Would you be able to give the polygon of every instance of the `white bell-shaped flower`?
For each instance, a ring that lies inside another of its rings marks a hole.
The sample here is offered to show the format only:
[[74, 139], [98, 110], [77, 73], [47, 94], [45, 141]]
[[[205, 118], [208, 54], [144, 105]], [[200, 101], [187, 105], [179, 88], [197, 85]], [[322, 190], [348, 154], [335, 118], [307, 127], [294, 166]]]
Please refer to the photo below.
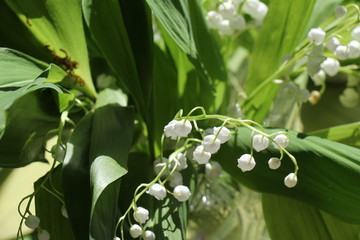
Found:
[[166, 137], [170, 137], [172, 140], [176, 140], [176, 139], [178, 136], [176, 132], [175, 131], [175, 124], [177, 121], [175, 120], [173, 120], [169, 122], [164, 128], [164, 133]]
[[68, 218], [68, 215], [67, 210], [65, 206], [66, 205], [62, 205], [61, 210], [62, 215], [66, 218]]
[[358, 41], [354, 40], [348, 43], [348, 57], [352, 59], [354, 59], [360, 57], [360, 43]]
[[122, 240], [118, 237], [114, 237], [113, 240]]
[[320, 70], [319, 72], [311, 76], [311, 78], [316, 86], [320, 86], [321, 85], [325, 82], [326, 76], [325, 72], [324, 70]]
[[270, 158], [268, 162], [269, 168], [274, 170], [279, 168], [281, 164], [281, 160], [280, 159], [276, 157], [271, 157], [273, 158]]
[[260, 1], [258, 5], [255, 13], [250, 16], [253, 17], [258, 23], [262, 23], [268, 11], [268, 6], [265, 4], [261, 2]]
[[254, 149], [258, 152], [263, 150], [267, 148], [269, 144], [269, 139], [266, 137], [260, 134], [256, 134], [258, 135], [254, 135], [252, 139], [252, 145]]
[[278, 144], [282, 147], [285, 148], [287, 147], [289, 143], [289, 139], [288, 136], [287, 136], [283, 134], [281, 134], [277, 135], [274, 139], [274, 140], [277, 144], [273, 143], [274, 148], [279, 149], [277, 145]]
[[39, 225], [40, 223], [40, 219], [36, 216], [32, 215], [30, 215], [26, 218], [25, 223], [25, 224], [28, 228], [32, 229], [36, 229]]
[[229, 2], [224, 2], [219, 5], [218, 7], [218, 11], [223, 17], [228, 19], [233, 17], [236, 13], [237, 11], [236, 7], [232, 2], [228, 1]]
[[214, 127], [213, 130], [213, 135], [217, 136], [217, 139], [219, 139], [221, 143], [222, 144], [228, 141], [231, 137], [231, 133], [229, 129], [223, 126], [224, 127]]
[[45, 230], [41, 230], [40, 232], [39, 230], [37, 237], [38, 235], [38, 240], [48, 240], [50, 239], [50, 235], [49, 232], [48, 232]]
[[[162, 169], [166, 166], [168, 159], [164, 157], [163, 158], [159, 158], [155, 159], [154, 163], [153, 161], [154, 170], [155, 174], [159, 174]], [[168, 175], [167, 174], [166, 170], [164, 173], [164, 176]]]
[[202, 144], [204, 147], [205, 151], [206, 151], [212, 154], [216, 153], [220, 148], [221, 142], [216, 136], [212, 134], [213, 135], [209, 135], [205, 136], [203, 141]]
[[152, 185], [147, 192], [149, 194], [153, 196], [157, 199], [159, 200], [163, 200], [166, 196], [166, 188], [163, 186], [157, 183], [156, 183]]
[[150, 231], [151, 230], [146, 230], [142, 237], [143, 237], [143, 240], [155, 240], [156, 238], [154, 232]]
[[359, 99], [359, 94], [354, 88], [348, 87], [343, 92], [339, 97], [339, 100], [344, 107], [348, 108], [352, 108], [357, 106]]
[[326, 46], [330, 51], [334, 52], [336, 49], [340, 44], [339, 40], [337, 38], [333, 37], [329, 39]]
[[179, 185], [182, 185], [183, 183], [183, 179], [182, 174], [176, 171], [169, 177], [169, 185], [174, 188]]
[[356, 40], [359, 41], [360, 41], [360, 26], [358, 26], [354, 28], [351, 33], [351, 37]]
[[206, 20], [210, 28], [214, 29], [218, 29], [220, 26], [220, 24], [223, 19], [221, 15], [215, 11], [209, 11], [206, 16]]
[[245, 18], [241, 15], [237, 15], [233, 17], [234, 18], [229, 19], [230, 23], [230, 27], [233, 31], [238, 30], [244, 30], [246, 26], [246, 23]]
[[142, 207], [136, 207], [138, 208], [134, 211], [133, 216], [136, 221], [141, 224], [144, 224], [149, 218], [149, 211], [146, 209]]
[[174, 192], [173, 190], [174, 196], [178, 201], [183, 202], [188, 200], [191, 194], [191, 193], [188, 187], [183, 185], [178, 185], [180, 186], [175, 187]]
[[346, 46], [340, 45], [336, 48], [335, 53], [336, 57], [341, 60], [345, 60], [348, 59], [348, 47]]
[[176, 160], [178, 163], [176, 170], [179, 171], [187, 168], [188, 167], [187, 163], [187, 159], [185, 154], [181, 153], [178, 153], [176, 159]]
[[346, 15], [347, 11], [347, 9], [343, 6], [337, 6], [334, 11], [336, 17], [339, 18], [340, 18]]
[[238, 165], [237, 165], [242, 171], [243, 172], [249, 171], [253, 169], [255, 167], [256, 163], [254, 158], [249, 154], [244, 154], [236, 161], [238, 161]]
[[141, 236], [143, 232], [143, 229], [137, 224], [133, 224], [130, 228], [130, 230], [129, 231], [132, 238], [137, 238]]
[[212, 161], [207, 163], [206, 162], [205, 169], [205, 173], [207, 177], [211, 179], [215, 179], [218, 178], [222, 171], [223, 170], [221, 166], [218, 162]]
[[286, 187], [291, 188], [296, 186], [298, 180], [296, 175], [293, 173], [291, 173], [287, 175], [284, 180], [284, 183]]
[[338, 73], [340, 66], [340, 65], [339, 61], [333, 58], [329, 57], [321, 63], [321, 68], [330, 76], [334, 76]]
[[233, 30], [230, 25], [230, 21], [226, 19], [225, 19], [220, 22], [220, 25], [218, 29], [220, 34], [225, 35], [231, 35], [233, 32]]
[[205, 150], [203, 145], [199, 145], [195, 150], [193, 153], [194, 160], [200, 164], [204, 164], [208, 162], [211, 157], [211, 153], [210, 153], [206, 151]]
[[309, 31], [308, 35], [308, 39], [309, 41], [314, 43], [315, 45], [319, 45], [323, 43], [325, 38], [326, 32], [321, 29], [322, 28], [313, 28]]
[[174, 129], [178, 136], [181, 137], [187, 137], [187, 135], [191, 132], [192, 128], [192, 126], [189, 120], [183, 119], [184, 120], [177, 121], [175, 122]]
[[246, 0], [244, 4], [242, 9], [244, 13], [248, 14], [253, 18], [259, 22], [261, 22], [264, 18], [266, 15], [268, 11], [268, 6], [258, 0]]

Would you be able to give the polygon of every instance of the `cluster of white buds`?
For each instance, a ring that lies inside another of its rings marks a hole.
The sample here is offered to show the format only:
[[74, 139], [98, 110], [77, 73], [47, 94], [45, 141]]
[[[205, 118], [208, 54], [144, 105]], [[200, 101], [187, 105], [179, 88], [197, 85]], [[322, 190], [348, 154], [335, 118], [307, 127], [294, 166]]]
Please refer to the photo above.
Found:
[[[289, 143], [289, 137], [284, 134], [278, 133], [272, 140], [271, 136], [266, 135], [262, 134], [257, 134], [252, 137], [252, 147], [258, 152], [267, 149], [269, 145], [270, 140], [271, 140], [275, 149], [279, 149], [281, 151], [287, 147]], [[256, 162], [252, 154], [242, 154], [238, 160], [238, 168], [240, 168], [242, 172], [252, 171], [256, 165]], [[295, 186], [297, 181], [297, 177], [294, 173], [290, 173], [285, 179], [285, 185], [290, 188]], [[271, 157], [268, 162], [269, 168], [274, 170], [279, 168], [281, 164], [281, 159], [275, 157]], [[293, 175], [296, 177], [288, 177]]]
[[250, 16], [255, 20], [258, 25], [262, 24], [263, 20], [267, 13], [268, 9], [267, 5], [258, 0], [227, 0], [218, 5], [217, 10], [212, 10], [207, 12], [206, 19], [208, 24], [210, 28], [218, 30], [220, 34], [227, 35], [231, 35], [235, 31], [240, 30], [244, 30], [246, 26], [246, 22], [243, 14], [246, 14]]
[[[139, 224], [133, 224], [130, 228], [129, 232], [132, 238], [137, 238], [141, 236], [145, 240], [155, 240], [155, 235], [152, 231], [148, 230], [145, 231]], [[142, 207], [138, 207], [134, 210], [133, 217], [136, 222], [140, 223], [142, 225], [146, 223], [148, 221], [149, 217], [149, 211], [146, 209]], [[117, 240], [121, 238], [116, 239]]]
[[[34, 215], [30, 215], [26, 218], [25, 223], [25, 225], [29, 228], [34, 230], [35, 229], [39, 228], [40, 222], [40, 218]], [[37, 235], [39, 240], [48, 240], [50, 239], [50, 235], [46, 230], [38, 229], [38, 233]]]

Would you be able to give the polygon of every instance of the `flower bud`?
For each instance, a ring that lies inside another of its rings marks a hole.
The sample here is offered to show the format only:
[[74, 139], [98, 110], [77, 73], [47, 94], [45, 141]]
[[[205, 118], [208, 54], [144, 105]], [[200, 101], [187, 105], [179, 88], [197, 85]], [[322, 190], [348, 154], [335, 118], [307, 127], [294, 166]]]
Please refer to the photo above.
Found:
[[260, 134], [256, 134], [258, 135], [254, 135], [252, 139], [252, 144], [254, 149], [258, 152], [263, 150], [267, 148], [269, 143], [269, 142], [268, 138]]
[[146, 209], [142, 207], [138, 207], [134, 212], [133, 215], [134, 219], [141, 224], [144, 224], [149, 218], [149, 211]]
[[342, 105], [347, 108], [352, 108], [357, 106], [359, 98], [359, 96], [358, 92], [354, 89], [350, 87], [347, 87], [339, 97], [339, 99]]
[[270, 158], [268, 162], [269, 168], [274, 170], [279, 168], [281, 164], [281, 160], [279, 158], [273, 157], [271, 158]]
[[188, 187], [183, 185], [178, 185], [180, 186], [175, 187], [174, 192], [173, 190], [174, 196], [178, 201], [183, 202], [188, 200], [191, 194], [191, 193]]
[[231, 137], [231, 133], [229, 129], [223, 126], [224, 127], [214, 127], [213, 130], [213, 135], [217, 136], [217, 139], [219, 139], [221, 143], [222, 144], [228, 141]]
[[340, 44], [339, 40], [337, 38], [333, 37], [329, 39], [326, 46], [327, 46], [327, 47], [330, 51], [334, 52], [336, 49]]
[[214, 29], [218, 29], [220, 26], [221, 21], [223, 20], [221, 15], [214, 11], [209, 11], [206, 16], [206, 19], [208, 24], [210, 28]]
[[318, 45], [322, 44], [325, 38], [326, 33], [320, 28], [313, 28], [309, 31], [308, 36], [308, 38], [310, 42], [312, 42], [316, 45]]
[[319, 72], [311, 76], [311, 78], [316, 86], [320, 86], [321, 85], [325, 82], [326, 76], [325, 72], [324, 70], [320, 70]]
[[297, 176], [293, 173], [291, 173], [287, 175], [284, 180], [284, 185], [285, 183], [286, 187], [291, 188], [296, 186], [298, 179], [297, 181]]
[[147, 229], [143, 235], [143, 239], [146, 240], [155, 240], [155, 235], [152, 231], [148, 230]]
[[183, 183], [183, 179], [182, 174], [176, 171], [170, 176], [169, 181], [170, 181], [169, 185], [174, 188], [179, 185], [182, 185]]
[[157, 183], [156, 183], [152, 185], [147, 192], [149, 194], [153, 196], [157, 199], [159, 200], [163, 200], [166, 196], [166, 191], [165, 187]]
[[346, 15], [347, 11], [347, 9], [343, 6], [337, 6], [334, 11], [335, 14], [337, 18], [340, 18]]
[[211, 155], [210, 153], [205, 151], [203, 145], [199, 145], [195, 150], [193, 153], [194, 160], [200, 164], [204, 164], [208, 162], [211, 157]]
[[41, 230], [38, 234], [38, 240], [49, 240], [50, 238], [50, 234], [45, 230]]
[[351, 41], [348, 45], [348, 57], [354, 59], [359, 57], [360, 55], [360, 43], [358, 41], [355, 40]]
[[236, 13], [237, 10], [232, 2], [223, 2], [223, 3], [219, 5], [218, 10], [221, 15], [225, 18], [229, 18], [233, 17]]
[[351, 37], [356, 40], [359, 41], [360, 41], [360, 26], [358, 26], [354, 28], [351, 33]]
[[32, 215], [30, 215], [26, 218], [25, 223], [25, 224], [28, 228], [32, 229], [36, 229], [39, 225], [40, 223], [40, 219], [36, 216]]
[[249, 171], [253, 169], [255, 167], [256, 163], [254, 158], [249, 154], [244, 154], [236, 161], [238, 161], [238, 165], [237, 165], [242, 171], [243, 172]]
[[181, 153], [178, 153], [176, 159], [178, 162], [178, 164], [176, 170], [179, 171], [187, 168], [188, 167], [187, 163], [187, 159], [185, 155], [186, 154]]
[[141, 227], [137, 224], [133, 224], [130, 228], [130, 230], [129, 231], [132, 238], [137, 238], [142, 235], [143, 231]]
[[202, 144], [204, 147], [205, 151], [206, 151], [212, 154], [216, 153], [220, 148], [221, 141], [214, 135], [209, 135], [205, 136], [203, 141]]
[[341, 60], [346, 60], [348, 57], [348, 50], [347, 46], [340, 45], [336, 48], [335, 53], [336, 57]]
[[208, 178], [213, 179], [217, 178], [221, 173], [222, 172], [222, 168], [220, 164], [217, 162], [214, 161], [206, 163], [205, 168], [205, 173]]
[[338, 73], [340, 65], [339, 61], [333, 58], [328, 57], [326, 60], [321, 63], [321, 68], [330, 76], [334, 76]]
[[280, 134], [278, 135], [274, 138], [274, 140], [277, 144], [273, 143], [274, 148], [278, 149], [280, 148], [276, 145], [279, 144], [281, 147], [286, 148], [288, 146], [289, 142], [289, 140], [287, 136], [283, 134]]
[[309, 99], [308, 99], [311, 104], [313, 105], [317, 104], [321, 97], [320, 93], [317, 91], [315, 90], [311, 92], [310, 95]]

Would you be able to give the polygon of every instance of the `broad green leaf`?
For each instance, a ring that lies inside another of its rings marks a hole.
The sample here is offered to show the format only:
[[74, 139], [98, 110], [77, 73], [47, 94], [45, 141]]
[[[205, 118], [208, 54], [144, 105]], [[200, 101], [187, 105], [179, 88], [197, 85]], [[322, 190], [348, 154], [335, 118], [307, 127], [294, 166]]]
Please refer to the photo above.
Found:
[[127, 106], [128, 99], [126, 95], [119, 89], [116, 90], [108, 88], [100, 92], [98, 96], [98, 100], [96, 101], [95, 108], [99, 108], [107, 105], [108, 104], [116, 104], [124, 107]]
[[[243, 154], [250, 152], [251, 144], [251, 131], [246, 129], [240, 129], [236, 137], [228, 144], [223, 146], [218, 154], [214, 155], [214, 158], [218, 159], [225, 170], [233, 177], [249, 187], [257, 191], [282, 195], [293, 198], [310, 204], [318, 208], [323, 210], [336, 217], [350, 223], [360, 223], [360, 208], [358, 204], [360, 196], [360, 187], [356, 182], [360, 175], [360, 161], [358, 157], [360, 153], [359, 149], [317, 137], [309, 136], [292, 131], [290, 131], [290, 144], [286, 149], [297, 159], [299, 167], [298, 180], [296, 187], [290, 189], [284, 186], [284, 178], [290, 173], [294, 171], [294, 166], [289, 158], [285, 157], [282, 162], [282, 166], [276, 171], [269, 169], [267, 162], [269, 158], [279, 156], [279, 152], [272, 147], [258, 153], [254, 153], [254, 157], [257, 163], [256, 167], [251, 172], [243, 172], [236, 167], [238, 158]], [[265, 131], [272, 133], [279, 129], [273, 129]]]
[[[61, 167], [58, 167], [53, 170], [51, 174], [51, 178], [52, 184], [49, 183], [49, 179], [45, 184], [42, 184], [44, 179], [46, 178], [46, 175], [38, 180], [34, 185], [35, 189], [40, 188], [36, 194], [35, 199], [36, 216], [37, 216], [41, 219], [40, 227], [46, 230], [50, 233], [51, 239], [56, 240], [60, 240], [67, 239], [69, 240], [76, 239], [72, 231], [69, 220], [62, 215], [61, 209], [63, 205], [62, 201], [63, 201], [62, 197], [54, 191], [53, 187], [62, 194], [62, 184]], [[52, 194], [45, 190], [47, 189], [53, 192]], [[57, 197], [53, 196], [54, 193]]]
[[341, 143], [360, 148], [360, 122], [356, 122], [356, 123], [347, 124], [333, 127], [312, 132], [309, 134], [316, 136], [328, 139], [332, 141], [340, 142]]
[[96, 97], [96, 92], [92, 80], [89, 65], [89, 61], [83, 25], [80, 1], [65, 0], [61, 1], [53, 0], [46, 1], [26, 0], [6, 0], [7, 3], [13, 10], [33, 34], [44, 46], [44, 51], [46, 51], [45, 45], [56, 59], [57, 56], [63, 58], [68, 57], [70, 61], [78, 63], [76, 67], [65, 67], [81, 78], [76, 80], [83, 83], [76, 84], [76, 88], [83, 92], [91, 97]]
[[268, 13], [256, 41], [253, 52], [250, 58], [250, 62], [248, 76], [246, 83], [246, 91], [250, 98], [244, 103], [243, 108], [247, 117], [258, 122], [262, 122], [268, 111], [275, 96], [277, 89], [277, 85], [272, 83], [273, 79], [281, 77], [279, 73], [275, 74], [282, 62], [285, 55], [292, 54], [301, 39], [314, 5], [315, 0], [295, 0], [291, 1], [285, 0], [273, 0], [270, 4]]
[[0, 88], [9, 87], [21, 87], [25, 85], [30, 83], [44, 71], [48, 66], [47, 64], [15, 50], [4, 48], [0, 48]]
[[84, 240], [89, 239], [89, 228], [91, 204], [90, 181], [90, 169], [89, 156], [92, 126], [93, 114], [89, 113], [78, 123], [68, 143], [67, 144], [66, 153], [63, 165], [63, 173], [62, 173], [64, 193], [64, 198], [70, 222], [76, 239], [80, 239]]
[[297, 240], [310, 239], [330, 239], [334, 240], [349, 239], [357, 239], [360, 233], [360, 225], [347, 224], [327, 214], [308, 204], [292, 199], [281, 196], [267, 194], [263, 194], [263, 209], [266, 222], [270, 235], [272, 239], [284, 240], [291, 239]]
[[35, 38], [29, 30], [9, 7], [5, 1], [0, 1], [0, 22], [5, 23], [0, 25], [0, 46], [18, 50], [19, 51], [44, 61], [51, 61], [52, 57], [44, 50], [44, 46]]
[[131, 93], [131, 94], [143, 115], [146, 111], [146, 104], [144, 96], [134, 55], [121, 10], [120, 5], [118, 1], [82, 0], [82, 7], [85, 19], [91, 33], [98, 46], [108, 63], [116, 74], [123, 88], [127, 91]]
[[121, 180], [120, 178], [127, 173], [127, 163], [128, 155], [132, 143], [133, 127], [134, 118], [132, 108], [124, 108], [118, 105], [113, 105], [104, 106], [96, 109], [93, 116], [90, 150], [90, 159], [91, 165], [90, 170], [90, 174], [92, 198], [90, 222], [90, 239], [112, 239], [115, 230], [115, 226], [119, 213], [117, 209]]

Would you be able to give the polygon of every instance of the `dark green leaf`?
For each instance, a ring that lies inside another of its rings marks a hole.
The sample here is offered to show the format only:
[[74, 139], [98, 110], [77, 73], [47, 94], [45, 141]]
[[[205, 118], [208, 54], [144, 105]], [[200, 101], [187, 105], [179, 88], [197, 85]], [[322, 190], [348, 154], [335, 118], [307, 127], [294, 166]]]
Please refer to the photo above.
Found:
[[357, 239], [360, 232], [360, 225], [353, 225], [345, 223], [327, 214], [308, 204], [292, 199], [280, 196], [267, 194], [263, 194], [263, 209], [266, 222], [270, 235], [272, 239], [284, 240], [291, 239], [297, 240], [310, 239], [331, 239], [335, 240], [348, 239]]
[[63, 171], [62, 175], [63, 179], [64, 195], [66, 206], [74, 234], [77, 240], [78, 239], [84, 240], [89, 239], [89, 228], [91, 204], [90, 183], [90, 171], [89, 156], [92, 126], [93, 114], [87, 114], [78, 124], [73, 133], [68, 143], [67, 144], [66, 153], [63, 165]]
[[[291, 131], [290, 144], [286, 149], [296, 158], [300, 169], [298, 173], [298, 184], [293, 188], [290, 189], [284, 186], [284, 179], [289, 173], [294, 172], [294, 167], [290, 159], [285, 157], [282, 162], [282, 166], [276, 171], [269, 169], [267, 162], [269, 158], [279, 156], [279, 152], [272, 147], [258, 153], [254, 153], [257, 164], [253, 171], [243, 173], [240, 169], [236, 167], [238, 158], [243, 154], [250, 152], [251, 136], [251, 131], [246, 129], [240, 129], [238, 135], [228, 144], [223, 146], [219, 153], [213, 157], [217, 158], [224, 168], [233, 177], [251, 188], [261, 192], [277, 194], [297, 199], [303, 201], [323, 210], [336, 217], [350, 223], [360, 223], [360, 208], [358, 203], [360, 200], [360, 187], [356, 182], [360, 175], [360, 161], [358, 157], [360, 153], [360, 149], [358, 149], [317, 137], [309, 136]], [[277, 130], [273, 129], [266, 132], [274, 132]]]
[[[52, 240], [65, 240], [63, 239], [71, 240], [76, 239], [72, 231], [69, 220], [63, 216], [61, 212], [61, 208], [63, 204], [58, 198], [62, 199], [62, 197], [55, 193], [52, 187], [56, 187], [54, 188], [62, 194], [61, 171], [61, 167], [58, 167], [52, 171], [51, 176], [52, 185], [47, 181], [43, 186], [53, 192], [51, 195], [45, 188], [40, 188], [35, 197], [36, 215], [40, 218], [41, 222], [40, 227], [45, 230], [49, 232]], [[38, 180], [35, 184], [35, 188], [39, 188], [42, 184], [45, 177]], [[57, 195], [56, 198], [53, 194]]]

